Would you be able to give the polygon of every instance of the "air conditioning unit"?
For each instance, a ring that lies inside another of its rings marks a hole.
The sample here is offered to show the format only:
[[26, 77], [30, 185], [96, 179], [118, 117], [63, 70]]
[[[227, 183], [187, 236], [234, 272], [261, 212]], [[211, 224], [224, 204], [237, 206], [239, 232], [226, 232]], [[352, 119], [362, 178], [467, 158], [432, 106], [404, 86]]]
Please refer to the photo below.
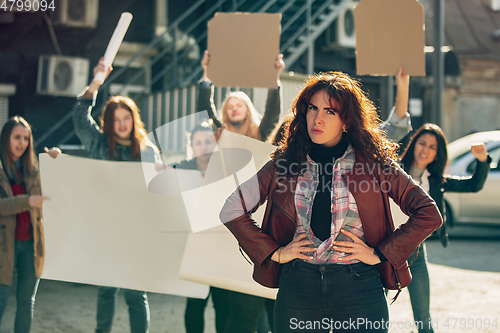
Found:
[[72, 27], [93, 28], [97, 26], [99, 4], [99, 0], [59, 0], [59, 3], [53, 15], [53, 20], [54, 24]]
[[74, 97], [84, 89], [88, 82], [89, 68], [89, 60], [84, 58], [80, 58], [52, 55], [48, 56], [42, 55], [39, 58], [39, 63], [37, 83], [37, 94], [60, 96], [70, 96]]
[[343, 7], [334, 23], [326, 30], [326, 43], [328, 47], [333, 48], [355, 48], [356, 44], [355, 36], [354, 17], [354, 9], [359, 2], [352, 2]]

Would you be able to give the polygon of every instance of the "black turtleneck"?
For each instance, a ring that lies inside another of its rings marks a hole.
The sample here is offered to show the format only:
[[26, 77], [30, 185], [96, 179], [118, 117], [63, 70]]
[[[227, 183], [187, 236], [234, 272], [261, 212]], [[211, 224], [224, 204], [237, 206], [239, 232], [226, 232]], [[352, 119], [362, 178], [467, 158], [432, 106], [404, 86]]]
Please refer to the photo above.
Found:
[[343, 156], [348, 146], [348, 141], [345, 135], [343, 135], [341, 140], [337, 145], [330, 147], [326, 147], [313, 143], [312, 147], [309, 153], [309, 157], [319, 165], [319, 182], [312, 208], [311, 224], [311, 228], [316, 236], [323, 241], [329, 238], [331, 233], [331, 227], [332, 215], [331, 210], [332, 204], [331, 199], [333, 166], [336, 160], [337, 159]]

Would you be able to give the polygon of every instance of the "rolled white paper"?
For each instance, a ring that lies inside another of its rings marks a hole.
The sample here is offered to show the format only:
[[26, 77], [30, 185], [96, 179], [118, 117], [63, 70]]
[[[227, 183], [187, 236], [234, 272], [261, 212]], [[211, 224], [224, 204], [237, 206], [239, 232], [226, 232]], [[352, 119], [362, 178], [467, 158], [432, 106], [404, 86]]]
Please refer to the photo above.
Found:
[[[122, 13], [119, 21], [116, 27], [104, 54], [104, 63], [107, 67], [111, 66], [125, 35], [133, 17], [131, 13], [126, 12]], [[94, 80], [102, 84], [104, 81], [107, 73], [103, 72], [99, 72], [95, 75]]]

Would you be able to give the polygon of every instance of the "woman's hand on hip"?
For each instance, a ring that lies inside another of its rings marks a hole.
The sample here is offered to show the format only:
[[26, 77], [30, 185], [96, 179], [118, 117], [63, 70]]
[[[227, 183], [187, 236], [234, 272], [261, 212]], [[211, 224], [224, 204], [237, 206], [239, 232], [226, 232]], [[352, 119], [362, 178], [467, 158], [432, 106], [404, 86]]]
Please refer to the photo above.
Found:
[[347, 261], [356, 259], [364, 263], [369, 265], [373, 265], [377, 264], [381, 262], [379, 258], [375, 253], [373, 248], [370, 247], [360, 239], [354, 234], [341, 228], [341, 232], [353, 240], [353, 242], [343, 241], [334, 241], [332, 248], [337, 251], [346, 253], [351, 254], [338, 260]]
[[271, 259], [281, 264], [286, 263], [298, 258], [299, 259], [310, 260], [314, 257], [303, 254], [304, 253], [316, 252], [316, 247], [309, 247], [309, 245], [315, 244], [307, 238], [307, 234], [304, 233], [299, 235], [287, 245], [283, 247], [281, 247], [272, 255]]

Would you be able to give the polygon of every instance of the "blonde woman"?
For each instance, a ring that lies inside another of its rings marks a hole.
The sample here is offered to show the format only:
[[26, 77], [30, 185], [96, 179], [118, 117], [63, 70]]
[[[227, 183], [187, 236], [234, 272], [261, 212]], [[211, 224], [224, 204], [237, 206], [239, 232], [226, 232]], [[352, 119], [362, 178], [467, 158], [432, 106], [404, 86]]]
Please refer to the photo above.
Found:
[[211, 118], [218, 127], [222, 127], [219, 115], [229, 131], [241, 134], [258, 140], [265, 141], [274, 128], [278, 121], [281, 109], [281, 105], [279, 75], [285, 67], [283, 60], [283, 55], [278, 55], [275, 64], [277, 74], [278, 88], [268, 90], [265, 113], [262, 118], [260, 116], [249, 97], [243, 92], [230, 92], [222, 103], [221, 115], [216, 110], [213, 98], [213, 89], [211, 81], [208, 77], [208, 68], [210, 61], [210, 55], [208, 51], [205, 51], [204, 56], [201, 62], [204, 71], [202, 79], [199, 86], [199, 91], [197, 103], [197, 110], [202, 111], [207, 110]]

